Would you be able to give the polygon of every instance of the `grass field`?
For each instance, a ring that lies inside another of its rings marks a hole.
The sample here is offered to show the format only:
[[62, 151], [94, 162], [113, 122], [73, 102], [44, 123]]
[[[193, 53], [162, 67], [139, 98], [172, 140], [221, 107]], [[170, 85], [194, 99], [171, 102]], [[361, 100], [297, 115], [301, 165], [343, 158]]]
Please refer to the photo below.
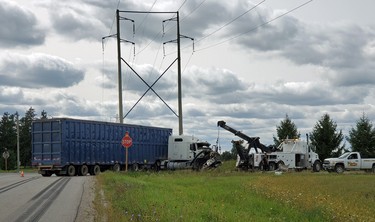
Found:
[[104, 217], [108, 221], [263, 221], [375, 221], [375, 175], [363, 173], [346, 174], [338, 175], [337, 174], [302, 172], [285, 173], [281, 175], [276, 175], [272, 172], [263, 173], [237, 172], [231, 170], [235, 164], [230, 163], [215, 171], [205, 172], [179, 171], [151, 173], [153, 172], [103, 173], [97, 177], [97, 191], [95, 208], [98, 213], [97, 221], [102, 221]]

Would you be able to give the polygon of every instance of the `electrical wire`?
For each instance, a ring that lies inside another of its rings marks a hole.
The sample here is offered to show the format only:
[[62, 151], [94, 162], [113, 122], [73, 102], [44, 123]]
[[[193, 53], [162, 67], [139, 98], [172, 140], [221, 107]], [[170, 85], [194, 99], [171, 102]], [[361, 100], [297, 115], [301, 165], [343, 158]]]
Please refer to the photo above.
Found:
[[264, 0], [260, 2], [249, 9], [240, 15], [236, 17], [216, 30], [205, 36], [198, 40], [197, 43], [200, 41], [201, 41], [210, 36], [216, 33], [224, 28], [229, 25], [243, 16], [253, 10], [266, 1], [267, 0]]
[[[214, 47], [235, 39], [243, 35], [258, 29], [264, 26], [269, 24], [274, 21], [304, 6], [313, 1], [314, 0], [310, 0], [306, 2], [284, 13], [269, 20], [247, 31], [239, 34], [235, 36], [219, 42], [196, 50], [196, 51], [200, 51]], [[199, 42], [200, 40], [196, 41]]]

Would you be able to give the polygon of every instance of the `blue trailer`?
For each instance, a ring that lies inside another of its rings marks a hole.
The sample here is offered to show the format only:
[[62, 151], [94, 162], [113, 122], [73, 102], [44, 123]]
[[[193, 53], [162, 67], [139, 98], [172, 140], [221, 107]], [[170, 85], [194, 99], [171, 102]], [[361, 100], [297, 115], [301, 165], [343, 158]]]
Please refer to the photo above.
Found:
[[125, 154], [125, 149], [121, 143], [127, 131], [132, 140], [132, 145], [128, 150], [128, 161], [129, 167], [136, 169], [143, 167], [150, 167], [159, 166], [162, 161], [168, 158], [168, 138], [172, 133], [172, 129], [146, 126], [114, 123], [64, 118], [55, 118], [51, 119], [37, 120], [32, 123], [32, 165], [38, 167], [38, 172], [44, 176], [51, 176], [52, 174], [73, 176], [76, 175], [96, 175], [102, 171], [110, 169], [116, 171], [124, 169], [126, 161]]

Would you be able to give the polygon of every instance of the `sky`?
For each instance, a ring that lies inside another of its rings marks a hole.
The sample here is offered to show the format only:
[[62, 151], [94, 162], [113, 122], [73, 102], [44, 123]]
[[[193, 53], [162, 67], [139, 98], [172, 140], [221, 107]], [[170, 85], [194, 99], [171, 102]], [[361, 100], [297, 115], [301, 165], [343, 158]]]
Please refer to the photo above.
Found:
[[230, 141], [240, 139], [231, 133], [217, 127], [217, 121], [224, 120], [230, 126], [252, 137], [257, 136], [266, 145], [273, 144], [276, 128], [287, 115], [296, 125], [303, 139], [306, 133], [311, 133], [314, 127], [324, 114], [328, 114], [345, 136], [364, 113], [372, 123], [375, 118], [375, 77], [375, 19], [372, 11], [375, 7], [375, 2], [371, 0], [354, 1], [350, 0], [257, 0], [238, 0], [228, 1], [206, 0], [66, 0], [62, 1], [42, 0], [0, 0], [0, 114], [18, 112], [22, 116], [31, 106], [39, 117], [44, 109], [50, 118], [64, 117], [113, 122], [118, 121], [118, 86], [116, 37], [116, 9], [122, 11], [120, 25], [121, 46], [124, 123], [172, 128], [174, 133], [178, 135], [177, 66], [177, 27], [176, 16], [178, 11], [181, 42], [182, 103], [183, 130], [185, 135], [193, 135], [214, 144], [219, 143], [222, 152], [231, 149]]

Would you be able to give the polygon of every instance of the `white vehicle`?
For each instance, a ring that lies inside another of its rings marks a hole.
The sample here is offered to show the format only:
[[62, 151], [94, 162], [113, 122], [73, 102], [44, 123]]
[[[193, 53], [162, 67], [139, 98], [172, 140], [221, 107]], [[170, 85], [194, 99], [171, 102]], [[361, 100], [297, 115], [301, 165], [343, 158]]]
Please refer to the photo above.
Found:
[[214, 150], [210, 149], [210, 143], [205, 141], [201, 141], [193, 136], [179, 135], [174, 135], [169, 137], [168, 144], [168, 159], [160, 162], [160, 169], [168, 169], [172, 170], [179, 169], [190, 169], [197, 170], [209, 168], [214, 168], [218, 167], [222, 163], [219, 159], [219, 154]]
[[346, 170], [371, 170], [374, 174], [375, 172], [375, 158], [361, 158], [361, 156], [359, 152], [347, 152], [337, 158], [328, 158], [324, 160], [323, 164], [323, 168], [329, 172], [333, 172], [334, 171], [338, 173], [342, 173]]
[[277, 170], [280, 165], [284, 165], [291, 169], [300, 170], [307, 169], [311, 169], [315, 172], [319, 172], [321, 169], [321, 162], [317, 153], [313, 152], [312, 145], [305, 141], [298, 139], [285, 139], [278, 147], [276, 152], [267, 153], [268, 158], [269, 170]]

